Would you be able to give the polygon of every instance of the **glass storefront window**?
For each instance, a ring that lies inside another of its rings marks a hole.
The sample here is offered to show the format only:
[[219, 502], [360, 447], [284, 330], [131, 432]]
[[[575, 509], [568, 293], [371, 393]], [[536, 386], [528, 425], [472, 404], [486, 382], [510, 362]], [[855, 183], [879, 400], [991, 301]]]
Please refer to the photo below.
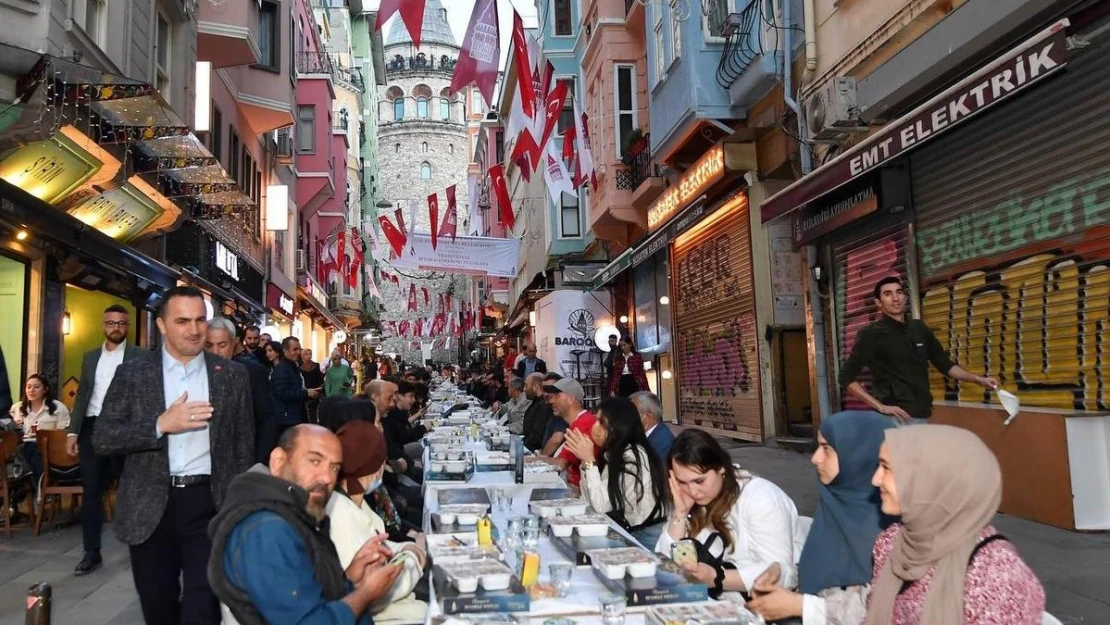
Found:
[[0, 310], [6, 311], [5, 322], [0, 325], [0, 348], [3, 352], [9, 382], [13, 395], [12, 400], [17, 400], [23, 386], [21, 377], [24, 366], [26, 325], [26, 299], [28, 267], [25, 263], [0, 255]]

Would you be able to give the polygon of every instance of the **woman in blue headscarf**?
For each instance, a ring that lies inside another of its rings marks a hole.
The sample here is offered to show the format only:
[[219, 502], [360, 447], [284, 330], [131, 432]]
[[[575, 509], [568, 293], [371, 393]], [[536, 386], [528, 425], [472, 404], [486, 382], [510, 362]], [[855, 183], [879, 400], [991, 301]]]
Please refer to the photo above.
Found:
[[872, 550], [876, 538], [892, 519], [882, 515], [879, 491], [870, 483], [878, 464], [879, 449], [883, 442], [885, 430], [895, 425], [891, 419], [874, 412], [850, 411], [834, 414], [822, 422], [818, 436], [818, 448], [812, 457], [819, 479], [819, 506], [798, 564], [798, 593], [777, 586], [777, 577], [773, 571], [757, 580], [753, 588], [753, 599], [747, 606], [770, 622], [800, 617], [805, 625], [856, 625], [864, 620], [872, 571]]

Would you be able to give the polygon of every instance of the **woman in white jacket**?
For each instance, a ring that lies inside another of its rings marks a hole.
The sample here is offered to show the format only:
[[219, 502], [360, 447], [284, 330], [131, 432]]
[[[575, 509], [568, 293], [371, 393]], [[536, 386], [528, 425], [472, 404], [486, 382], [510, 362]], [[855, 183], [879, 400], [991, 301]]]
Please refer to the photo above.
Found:
[[[619, 397], [602, 400], [597, 409], [598, 420], [589, 436], [568, 428], [565, 445], [582, 461], [580, 466], [582, 495], [598, 513], [606, 513], [642, 544], [650, 548], [655, 545], [666, 521], [666, 485], [662, 463], [652, 452], [636, 407], [630, 400]], [[596, 458], [595, 446], [603, 450], [602, 458]], [[599, 460], [604, 461], [604, 468], [598, 469]]]
[[709, 587], [711, 596], [716, 598], [726, 591], [750, 592], [757, 578], [774, 563], [781, 569], [780, 582], [785, 588], [793, 588], [797, 582], [796, 556], [804, 540], [793, 501], [776, 484], [734, 466], [729, 455], [710, 434], [700, 430], [686, 430], [676, 438], [670, 454], [670, 490], [672, 507], [669, 521], [656, 546], [656, 551], [671, 558], [675, 544], [690, 538], [697, 553], [697, 563], [684, 564], [691, 573]]
[[[365, 495], [380, 486], [387, 456], [385, 439], [381, 429], [367, 421], [352, 421], [339, 428], [337, 434], [343, 447], [343, 460], [338, 488], [333, 492], [327, 506], [327, 514], [330, 520], [329, 533], [343, 567], [347, 567], [363, 544], [373, 536], [386, 533], [385, 523], [372, 509]], [[400, 561], [404, 568], [387, 596], [372, 605], [370, 610], [376, 624], [425, 623], [427, 604], [414, 598], [414, 590], [423, 576], [427, 553], [418, 543], [397, 543], [386, 540], [385, 544], [394, 552], [394, 561]]]

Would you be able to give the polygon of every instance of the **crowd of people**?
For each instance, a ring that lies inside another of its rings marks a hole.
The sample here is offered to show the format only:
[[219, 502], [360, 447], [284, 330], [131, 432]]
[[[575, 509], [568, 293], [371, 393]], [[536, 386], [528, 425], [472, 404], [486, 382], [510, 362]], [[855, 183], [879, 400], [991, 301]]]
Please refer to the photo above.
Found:
[[168, 291], [157, 319], [163, 346], [152, 352], [126, 345], [127, 312], [110, 307], [103, 316], [104, 344], [86, 356], [73, 414], [69, 414], [40, 375], [29, 378], [11, 423], [26, 434], [23, 457], [34, 468], [34, 434], [41, 428], [68, 429], [71, 455], [79, 456], [86, 496], [81, 511], [86, 553], [74, 573], [88, 574], [100, 567], [100, 496], [122, 464], [114, 530], [127, 546], [144, 618], [149, 623], [423, 623], [428, 607], [428, 565], [423, 523], [421, 439], [434, 424], [428, 417], [430, 388], [444, 380], [465, 389], [523, 439], [526, 449], [555, 466], [583, 498], [642, 544], [678, 562], [716, 598], [739, 596], [769, 622], [844, 625], [1037, 625], [1046, 603], [1042, 586], [1015, 548], [990, 525], [1001, 499], [1002, 477], [996, 458], [973, 433], [940, 424], [895, 427], [897, 420], [874, 412], [842, 412], [822, 420], [813, 459], [821, 500], [811, 525], [776, 483], [736, 466], [712, 434], [692, 428], [673, 435], [658, 397], [636, 384], [636, 353], [618, 339], [613, 370], [621, 372], [607, 397], [590, 411], [580, 382], [550, 371], [531, 347], [514, 367], [497, 370], [409, 367], [398, 374], [391, 361], [358, 362], [359, 377], [338, 352], [321, 368], [292, 336], [278, 342], [222, 318], [206, 319], [202, 293], [186, 286]]

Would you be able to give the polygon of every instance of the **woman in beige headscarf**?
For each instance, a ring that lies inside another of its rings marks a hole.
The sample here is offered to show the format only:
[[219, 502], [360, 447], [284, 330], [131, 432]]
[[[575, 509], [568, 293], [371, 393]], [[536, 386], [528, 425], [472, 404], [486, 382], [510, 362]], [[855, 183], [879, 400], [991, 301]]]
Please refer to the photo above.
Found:
[[971, 432], [950, 426], [923, 425], [887, 430], [873, 484], [880, 489], [883, 513], [902, 518], [877, 538], [874, 551], [874, 576], [865, 625], [1040, 625], [1045, 602], [1044, 588], [1013, 546], [989, 524], [1001, 502], [1002, 480], [998, 461], [981, 440]]

